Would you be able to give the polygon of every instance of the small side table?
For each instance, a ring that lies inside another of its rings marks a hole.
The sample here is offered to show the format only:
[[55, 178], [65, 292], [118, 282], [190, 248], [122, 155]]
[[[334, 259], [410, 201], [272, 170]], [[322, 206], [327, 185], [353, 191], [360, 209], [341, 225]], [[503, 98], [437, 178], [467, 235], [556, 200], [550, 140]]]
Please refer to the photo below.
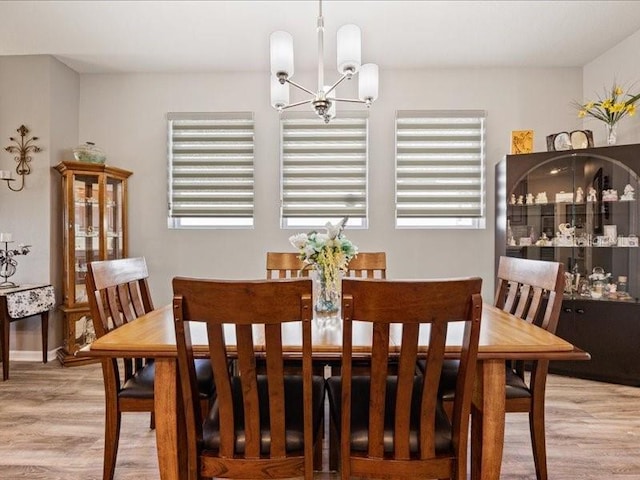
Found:
[[48, 319], [49, 311], [55, 304], [54, 286], [43, 284], [37, 285], [23, 285], [11, 288], [0, 289], [0, 321], [1, 325], [0, 332], [0, 344], [2, 349], [3, 381], [9, 379], [9, 351], [10, 323], [19, 320], [35, 315], [41, 315], [42, 335], [42, 343], [43, 363], [47, 363], [48, 341]]

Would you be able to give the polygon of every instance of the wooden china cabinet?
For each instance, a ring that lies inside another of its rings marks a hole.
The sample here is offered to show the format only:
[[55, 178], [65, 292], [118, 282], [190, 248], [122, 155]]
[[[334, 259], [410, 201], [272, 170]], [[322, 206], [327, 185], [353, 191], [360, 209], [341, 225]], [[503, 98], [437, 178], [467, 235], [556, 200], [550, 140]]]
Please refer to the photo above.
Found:
[[63, 214], [63, 285], [64, 302], [62, 306], [64, 345], [58, 352], [58, 359], [65, 366], [78, 365], [92, 360], [76, 357], [75, 353], [95, 338], [92, 321], [90, 315], [85, 280], [88, 262], [99, 260], [117, 259], [127, 257], [127, 179], [133, 173], [122, 169], [102, 164], [70, 161], [64, 161], [54, 167], [62, 176]]

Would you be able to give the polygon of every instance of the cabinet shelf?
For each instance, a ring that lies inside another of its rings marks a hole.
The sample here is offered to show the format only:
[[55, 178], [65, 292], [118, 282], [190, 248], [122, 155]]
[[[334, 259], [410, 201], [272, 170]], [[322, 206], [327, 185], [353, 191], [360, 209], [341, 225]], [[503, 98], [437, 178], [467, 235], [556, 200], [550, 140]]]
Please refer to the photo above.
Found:
[[625, 200], [616, 200], [618, 201], [607, 200], [603, 201], [589, 202], [551, 202], [531, 204], [508, 204], [507, 207], [510, 208], [531, 208], [549, 206], [595, 206], [599, 204], [616, 205], [630, 205], [634, 204], [636, 200], [631, 201]]
[[508, 250], [517, 250], [525, 248], [557, 249], [561, 249], [565, 248], [570, 249], [578, 248], [591, 249], [603, 249], [626, 250], [634, 250], [638, 248], [637, 246], [623, 246], [613, 245], [609, 246], [579, 245], [575, 245], [571, 246], [567, 245], [554, 245], [550, 246], [546, 245], [525, 245], [519, 246], [507, 245], [506, 248]]

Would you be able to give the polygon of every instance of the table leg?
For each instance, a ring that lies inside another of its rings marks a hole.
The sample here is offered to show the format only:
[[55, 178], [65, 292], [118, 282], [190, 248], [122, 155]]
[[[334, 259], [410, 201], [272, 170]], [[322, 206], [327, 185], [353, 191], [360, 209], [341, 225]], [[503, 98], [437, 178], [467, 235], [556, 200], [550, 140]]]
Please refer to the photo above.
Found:
[[178, 383], [177, 360], [173, 358], [155, 358], [154, 403], [157, 447], [160, 475], [160, 480], [175, 480], [187, 478], [187, 461], [185, 440], [186, 436], [182, 400]]
[[9, 377], [9, 350], [10, 320], [7, 312], [6, 297], [2, 296], [0, 299], [0, 347], [2, 350], [2, 365], [3, 381], [6, 381]]
[[43, 362], [45, 365], [48, 361], [48, 328], [49, 312], [45, 311], [40, 314], [41, 316], [42, 343], [42, 348]]
[[499, 480], [502, 458], [504, 439], [505, 413], [505, 360], [483, 360], [478, 362], [477, 372], [472, 409], [471, 430], [471, 478], [475, 480]]

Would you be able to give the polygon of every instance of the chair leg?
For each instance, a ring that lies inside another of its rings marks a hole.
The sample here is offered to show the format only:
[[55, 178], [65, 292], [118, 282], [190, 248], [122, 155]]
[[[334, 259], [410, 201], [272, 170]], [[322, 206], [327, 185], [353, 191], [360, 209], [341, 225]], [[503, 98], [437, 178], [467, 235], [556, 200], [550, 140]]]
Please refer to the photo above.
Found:
[[49, 313], [50, 312], [46, 311], [41, 313], [41, 319], [42, 341], [42, 348], [43, 362], [45, 365], [48, 361], [47, 354], [48, 356], [48, 323]]
[[330, 418], [329, 423], [329, 466], [330, 470], [334, 471], [338, 471], [340, 468], [340, 443], [339, 438], [336, 427], [332, 418]]
[[537, 401], [533, 400], [529, 417], [531, 440], [537, 480], [547, 480], [548, 476], [546, 454], [545, 427], [545, 422], [544, 401]]
[[314, 451], [314, 470], [321, 471], [322, 469], [322, 455], [323, 449], [324, 427], [324, 423], [323, 421], [316, 436], [315, 440]]
[[8, 315], [6, 312], [6, 297], [2, 297], [3, 305], [0, 305], [0, 341], [2, 353], [2, 358], [3, 380], [4, 381], [8, 380], [9, 376], [9, 358], [10, 320]]
[[107, 400], [105, 416], [105, 426], [103, 480], [113, 480], [115, 470], [121, 423], [121, 413], [117, 407], [117, 401], [111, 402]]

